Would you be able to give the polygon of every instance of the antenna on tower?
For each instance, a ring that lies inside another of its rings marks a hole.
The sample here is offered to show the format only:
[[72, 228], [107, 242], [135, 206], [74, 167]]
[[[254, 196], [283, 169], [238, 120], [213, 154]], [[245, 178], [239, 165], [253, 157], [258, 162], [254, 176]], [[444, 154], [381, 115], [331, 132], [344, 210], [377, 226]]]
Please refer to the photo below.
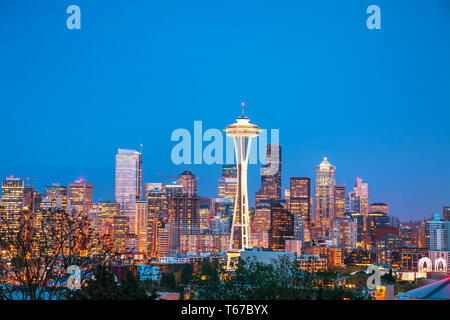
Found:
[[142, 142], [140, 145], [140, 152], [142, 155], [143, 146]]
[[245, 102], [241, 102], [242, 110], [242, 117], [244, 117], [244, 112]]

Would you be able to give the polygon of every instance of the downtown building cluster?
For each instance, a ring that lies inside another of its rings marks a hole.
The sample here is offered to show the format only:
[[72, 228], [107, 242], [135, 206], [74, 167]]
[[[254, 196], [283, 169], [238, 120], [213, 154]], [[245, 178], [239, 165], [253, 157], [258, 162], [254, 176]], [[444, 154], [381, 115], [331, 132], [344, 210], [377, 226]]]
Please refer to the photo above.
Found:
[[[301, 268], [306, 271], [313, 272], [348, 266], [366, 267], [372, 264], [397, 271], [404, 279], [415, 279], [425, 271], [446, 273], [450, 263], [450, 207], [445, 207], [442, 217], [438, 214], [427, 220], [403, 223], [389, 213], [389, 205], [382, 203], [369, 203], [369, 185], [358, 177], [354, 186], [348, 190], [345, 184], [336, 184], [336, 168], [325, 158], [316, 168], [314, 177], [290, 177], [290, 187], [282, 193], [282, 149], [280, 145], [267, 145], [267, 163], [261, 167], [261, 185], [255, 196], [255, 206], [250, 209], [250, 231], [251, 247], [266, 252], [294, 252]], [[238, 170], [235, 165], [223, 165], [216, 198], [201, 197], [198, 193], [198, 179], [192, 172], [185, 170], [177, 177], [165, 176], [174, 179], [173, 183], [152, 182], [144, 183], [142, 177], [142, 153], [134, 150], [119, 149], [116, 155], [115, 170], [115, 200], [93, 202], [93, 184], [80, 179], [66, 186], [55, 184], [47, 186], [44, 193], [40, 193], [25, 179], [8, 177], [2, 181], [2, 195], [0, 213], [10, 228], [15, 229], [23, 212], [43, 213], [58, 210], [74, 211], [88, 217], [92, 227], [99, 235], [108, 237], [113, 252], [123, 258], [164, 264], [199, 261], [206, 257], [223, 259], [228, 249], [236, 194]]]

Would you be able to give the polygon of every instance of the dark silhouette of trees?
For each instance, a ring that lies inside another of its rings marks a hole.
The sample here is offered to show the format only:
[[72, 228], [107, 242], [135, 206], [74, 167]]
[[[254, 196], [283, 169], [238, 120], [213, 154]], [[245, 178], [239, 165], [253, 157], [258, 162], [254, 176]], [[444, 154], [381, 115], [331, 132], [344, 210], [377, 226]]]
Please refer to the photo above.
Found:
[[4, 214], [1, 218], [0, 239], [0, 299], [24, 299], [28, 300], [57, 299], [64, 298], [68, 293], [67, 282], [69, 275], [66, 269], [72, 265], [76, 265], [82, 270], [78, 284], [82, 286], [94, 266], [105, 259], [104, 251], [101, 238], [95, 235], [90, 226], [90, 222], [87, 216], [78, 214], [74, 211], [68, 213], [62, 209], [42, 212], [30, 212], [26, 211], [22, 213], [20, 219], [12, 222]]

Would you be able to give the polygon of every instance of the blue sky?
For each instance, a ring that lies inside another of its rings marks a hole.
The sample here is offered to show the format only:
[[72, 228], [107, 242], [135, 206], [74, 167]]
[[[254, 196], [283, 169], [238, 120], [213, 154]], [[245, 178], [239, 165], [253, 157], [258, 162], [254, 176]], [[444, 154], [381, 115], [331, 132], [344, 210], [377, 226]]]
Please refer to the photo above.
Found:
[[[450, 2], [446, 0], [408, 1], [350, 0], [294, 1], [195, 1], [43, 1], [1, 0], [0, 5], [0, 95], [2, 141], [0, 151], [0, 176], [15, 175], [36, 177], [35, 186], [42, 191], [44, 186], [54, 182], [66, 184], [80, 177], [94, 183], [94, 198], [112, 199], [114, 194], [114, 156], [118, 148], [139, 148], [139, 143], [144, 143], [144, 182], [158, 182], [157, 173], [175, 175], [188, 168], [199, 177], [200, 194], [216, 197], [220, 167], [203, 165], [177, 166], [171, 163], [170, 152], [175, 143], [170, 141], [171, 132], [179, 127], [193, 131], [193, 120], [203, 120], [203, 128], [224, 128], [240, 114], [240, 101], [247, 101], [246, 113], [259, 127], [280, 129], [280, 142], [283, 147], [283, 187], [287, 189], [290, 176], [314, 176], [314, 168], [325, 155], [336, 168], [336, 180], [350, 188], [358, 175], [370, 184], [370, 202], [387, 202], [392, 214], [404, 220], [427, 217], [450, 204], [450, 110]], [[81, 7], [81, 30], [67, 30], [66, 25], [66, 7], [75, 3]], [[368, 30], [366, 26], [366, 7], [375, 3], [381, 7], [381, 30]], [[259, 165], [250, 167], [249, 193], [252, 200], [259, 185]]]

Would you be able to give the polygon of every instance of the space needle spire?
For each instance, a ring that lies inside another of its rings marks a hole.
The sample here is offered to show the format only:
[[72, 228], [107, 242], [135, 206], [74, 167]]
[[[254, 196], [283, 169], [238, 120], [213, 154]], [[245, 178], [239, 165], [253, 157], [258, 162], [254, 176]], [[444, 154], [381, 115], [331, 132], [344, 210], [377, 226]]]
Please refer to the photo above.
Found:
[[235, 123], [228, 126], [224, 130], [228, 136], [232, 137], [234, 142], [236, 160], [237, 174], [237, 186], [233, 216], [227, 255], [227, 269], [231, 269], [234, 260], [240, 256], [240, 252], [251, 247], [249, 205], [247, 187], [247, 169], [251, 146], [252, 138], [257, 137], [262, 130], [256, 125], [250, 123], [248, 118], [244, 114], [245, 103], [241, 102], [242, 112], [242, 116], [237, 119]]

